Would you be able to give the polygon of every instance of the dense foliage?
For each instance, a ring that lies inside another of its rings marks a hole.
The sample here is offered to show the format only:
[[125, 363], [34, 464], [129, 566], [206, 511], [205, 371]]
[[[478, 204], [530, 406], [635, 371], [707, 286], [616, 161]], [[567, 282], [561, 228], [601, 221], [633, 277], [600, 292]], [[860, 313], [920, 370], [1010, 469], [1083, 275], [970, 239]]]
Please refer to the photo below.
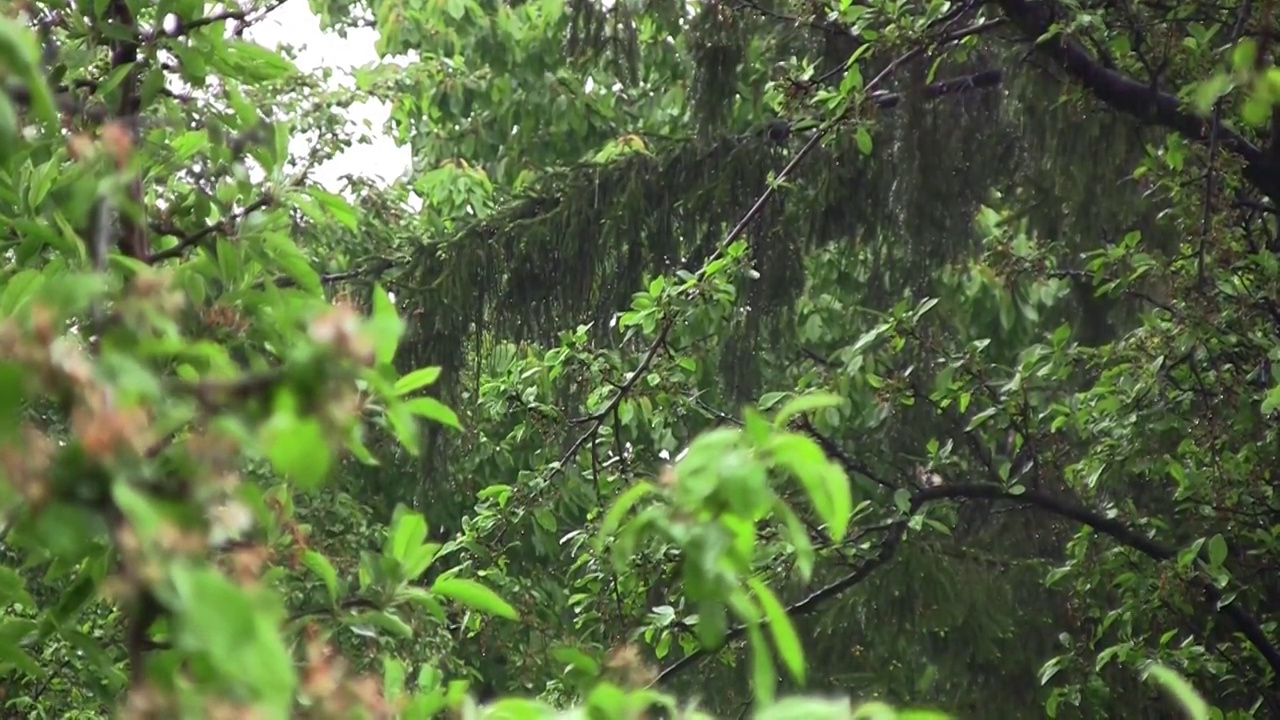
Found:
[[[1280, 120], [1273, 3], [1055, 0], [700, 0], [310, 0], [331, 32], [374, 27], [383, 63], [357, 69], [351, 86], [296, 68], [292, 53], [246, 39], [284, 0], [16, 0], [0, 20], [0, 599], [0, 700], [10, 718], [560, 717], [977, 718], [1280, 717], [1280, 436]], [[391, 105], [387, 132], [412, 149], [413, 169], [394, 183], [319, 187], [312, 170], [354, 143], [344, 109], [369, 98]]]

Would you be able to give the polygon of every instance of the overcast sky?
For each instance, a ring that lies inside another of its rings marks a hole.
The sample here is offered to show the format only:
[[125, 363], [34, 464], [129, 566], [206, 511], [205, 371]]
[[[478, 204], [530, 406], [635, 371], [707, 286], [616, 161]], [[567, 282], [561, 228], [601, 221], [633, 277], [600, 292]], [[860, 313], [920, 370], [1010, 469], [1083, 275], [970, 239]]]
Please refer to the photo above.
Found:
[[[332, 67], [337, 72], [377, 61], [374, 45], [377, 33], [372, 29], [356, 29], [348, 31], [346, 39], [321, 30], [319, 20], [309, 9], [307, 0], [287, 0], [284, 4], [246, 32], [247, 38], [272, 49], [285, 42], [300, 50], [297, 64], [303, 71], [311, 71], [321, 67]], [[352, 108], [349, 117], [354, 123], [369, 121], [374, 129], [372, 133], [377, 139], [371, 144], [354, 147], [316, 170], [312, 176], [322, 186], [335, 190], [340, 186], [339, 176], [349, 174], [380, 178], [387, 181], [396, 180], [408, 167], [410, 163], [409, 149], [400, 147], [381, 130], [389, 115], [389, 107], [379, 102], [366, 102]], [[290, 150], [299, 154], [305, 152], [305, 144], [301, 141]]]

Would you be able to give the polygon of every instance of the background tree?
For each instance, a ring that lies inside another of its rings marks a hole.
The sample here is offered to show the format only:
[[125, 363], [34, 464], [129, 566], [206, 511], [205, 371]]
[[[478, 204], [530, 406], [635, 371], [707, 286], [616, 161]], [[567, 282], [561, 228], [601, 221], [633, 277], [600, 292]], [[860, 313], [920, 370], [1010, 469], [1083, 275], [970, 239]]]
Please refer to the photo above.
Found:
[[[514, 693], [628, 718], [670, 691], [718, 714], [787, 712], [773, 686], [944, 707], [963, 716], [1162, 716], [1167, 710], [1141, 676], [1171, 666], [1203, 688], [1220, 717], [1264, 717], [1276, 710], [1273, 463], [1275, 309], [1272, 10], [1264, 4], [899, 3], [373, 2], [312, 4], [334, 30], [373, 23], [382, 53], [409, 59], [359, 70], [355, 90], [336, 90], [241, 36], [279, 3], [207, 9], [201, 2], [25, 3], [5, 29], [3, 213], [10, 264], [0, 296], [9, 422], [6, 614], [0, 645], [14, 681], [6, 702], [24, 716], [108, 713], [126, 688], [134, 714], [208, 714], [251, 705], [274, 714], [374, 712], [398, 697], [407, 718], [465, 704], [462, 678], [485, 700]], [[307, 170], [346, 145], [340, 109], [365, 96], [392, 103], [391, 132], [413, 149], [414, 170], [388, 188], [353, 182], [341, 196], [314, 186]], [[850, 706], [809, 701], [799, 712], [851, 716]], [[312, 139], [308, 157], [287, 156], [294, 137]], [[543, 713], [511, 699], [493, 712]]]

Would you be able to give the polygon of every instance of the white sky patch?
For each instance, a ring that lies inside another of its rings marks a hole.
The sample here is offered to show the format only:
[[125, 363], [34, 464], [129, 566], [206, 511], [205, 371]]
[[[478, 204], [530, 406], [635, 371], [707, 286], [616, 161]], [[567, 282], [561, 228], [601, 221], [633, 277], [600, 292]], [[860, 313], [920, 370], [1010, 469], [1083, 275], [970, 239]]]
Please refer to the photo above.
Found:
[[[351, 69], [380, 61], [374, 48], [377, 32], [371, 28], [348, 29], [346, 39], [321, 29], [319, 19], [304, 0], [290, 0], [246, 31], [245, 38], [271, 49], [287, 44], [299, 50], [296, 65], [307, 73], [326, 67], [334, 69], [334, 80], [345, 85], [353, 84]], [[357, 126], [368, 125], [372, 142], [356, 145], [315, 169], [311, 176], [316, 183], [331, 191], [339, 191], [343, 184], [341, 177], [345, 175], [361, 176], [390, 183], [404, 174], [411, 164], [410, 148], [399, 145], [382, 130], [390, 114], [389, 104], [379, 101], [366, 101], [353, 106], [347, 113], [349, 120]], [[289, 148], [292, 155], [305, 156], [308, 148], [306, 139], [296, 137]]]

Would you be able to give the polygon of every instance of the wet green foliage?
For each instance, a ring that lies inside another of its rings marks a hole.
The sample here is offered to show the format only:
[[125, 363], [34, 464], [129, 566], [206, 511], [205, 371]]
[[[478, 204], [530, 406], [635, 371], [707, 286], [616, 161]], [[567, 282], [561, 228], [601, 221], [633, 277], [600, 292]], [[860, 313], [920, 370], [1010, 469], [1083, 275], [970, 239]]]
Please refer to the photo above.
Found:
[[[1275, 258], [1280, 169], [1270, 114], [1278, 96], [1269, 3], [889, 2], [312, 1], [312, 10], [334, 31], [374, 27], [381, 57], [344, 87], [247, 38], [279, 3], [219, 8], [188, 0], [14, 3], [0, 23], [0, 410], [0, 663], [6, 712], [20, 717], [913, 718], [1274, 717], [1280, 710], [1275, 466], [1280, 265]], [[413, 168], [395, 182], [319, 187], [310, 170], [354, 143], [342, 110], [366, 98], [389, 104], [388, 131], [412, 150]]]

